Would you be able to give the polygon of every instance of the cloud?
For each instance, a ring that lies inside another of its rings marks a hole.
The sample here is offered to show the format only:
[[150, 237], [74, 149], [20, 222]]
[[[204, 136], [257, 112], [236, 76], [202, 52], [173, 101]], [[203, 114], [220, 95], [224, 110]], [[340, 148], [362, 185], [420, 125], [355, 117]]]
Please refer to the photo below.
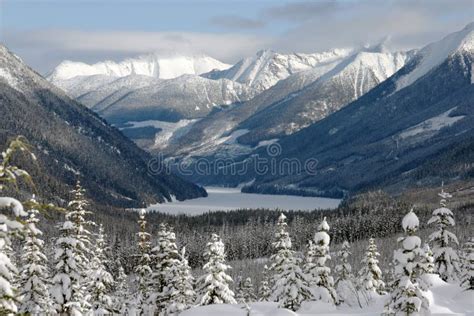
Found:
[[262, 20], [254, 19], [232, 15], [226, 15], [224, 16], [217, 16], [210, 18], [209, 22], [213, 25], [222, 28], [236, 30], [250, 30], [259, 29], [264, 28], [265, 24]]
[[290, 3], [279, 6], [272, 7], [264, 10], [262, 15], [268, 18], [281, 19], [300, 22], [315, 18], [323, 15], [332, 13], [338, 10], [343, 6], [340, 2], [336, 1], [318, 1], [316, 2], [302, 2]]
[[198, 29], [194, 32], [163, 31], [149, 32], [142, 31], [102, 30], [89, 31], [66, 29], [48, 29], [13, 30], [4, 27], [0, 33], [2, 41], [36, 69], [43, 73], [47, 72], [64, 59], [77, 60], [90, 63], [108, 59], [118, 60], [140, 54], [155, 52], [163, 54], [205, 54], [229, 63], [235, 62], [242, 57], [254, 55], [259, 49], [271, 49], [282, 52], [296, 52], [307, 53], [328, 50], [336, 48], [372, 45], [389, 37], [390, 41], [388, 48], [394, 50], [416, 48], [437, 40], [449, 33], [459, 30], [472, 20], [474, 0], [445, 0], [389, 1], [371, 0], [331, 1], [294, 1], [281, 5], [274, 5], [270, 2], [266, 2], [257, 9], [249, 5], [245, 14], [254, 14], [256, 19], [235, 15], [212, 16], [212, 12], [202, 18], [202, 24], [213, 24], [217, 33], [203, 32]]
[[273, 42], [273, 47], [278, 50], [287, 51], [297, 50], [303, 52], [331, 49], [337, 47], [350, 47], [376, 43], [387, 37], [391, 38], [390, 44], [392, 49], [406, 49], [420, 47], [445, 35], [462, 28], [468, 23], [472, 21], [472, 10], [474, 10], [474, 0], [445, 1], [441, 0], [422, 1], [390, 1], [362, 0], [360, 1], [340, 1], [306, 2], [291, 3], [266, 9], [262, 13], [268, 21], [273, 19], [273, 23], [283, 23], [280, 21], [292, 21], [292, 25]]
[[75, 30], [53, 30], [23, 31], [4, 30], [2, 36], [5, 43], [16, 53], [42, 73], [46, 73], [63, 60], [67, 59], [88, 62], [95, 62], [107, 59], [119, 59], [136, 55], [154, 52], [164, 55], [181, 54], [205, 54], [226, 62], [234, 63], [243, 56], [253, 55], [256, 51], [267, 46], [273, 39], [235, 33], [217, 34], [207, 33], [175, 32], [142, 32], [120, 31], [102, 31], [90, 32]]

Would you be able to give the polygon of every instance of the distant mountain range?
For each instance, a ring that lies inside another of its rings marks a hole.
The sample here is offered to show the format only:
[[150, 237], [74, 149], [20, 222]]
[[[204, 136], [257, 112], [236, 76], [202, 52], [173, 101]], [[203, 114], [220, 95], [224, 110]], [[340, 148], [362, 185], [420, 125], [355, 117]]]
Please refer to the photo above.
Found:
[[[346, 193], [384, 186], [396, 191], [406, 185], [422, 185], [440, 182], [442, 178], [452, 179], [473, 176], [469, 161], [472, 145], [471, 110], [468, 105], [472, 100], [472, 23], [465, 28], [418, 51], [390, 52], [382, 46], [354, 49], [340, 49], [314, 54], [282, 54], [270, 51], [260, 51], [255, 56], [243, 59], [232, 66], [215, 61], [207, 63], [216, 69], [184, 73], [174, 72], [177, 77], [162, 78], [150, 71], [104, 71], [100, 72], [70, 71], [60, 79], [61, 68], [54, 70], [48, 79], [118, 127], [138, 144], [153, 154], [164, 153], [169, 161], [184, 162], [191, 165], [203, 157], [212, 162], [217, 158], [232, 159], [236, 165], [250, 164], [255, 156], [266, 157], [266, 146], [277, 143], [281, 148], [279, 159], [295, 158], [302, 161], [312, 157], [318, 160], [318, 174], [258, 174], [251, 172], [237, 176], [217, 174], [205, 175], [194, 174], [188, 178], [203, 184], [236, 185], [251, 181], [244, 190], [255, 192], [281, 192], [301, 194], [340, 196]], [[455, 158], [452, 166], [447, 164], [449, 151]], [[439, 163], [446, 168], [443, 172], [438, 168], [429, 169]]]
[[62, 203], [68, 197], [68, 193], [76, 179], [80, 179], [91, 199], [98, 204], [125, 207], [138, 207], [175, 198], [182, 200], [206, 195], [205, 190], [175, 176], [162, 173], [153, 174], [149, 172], [147, 165], [151, 158], [149, 154], [140, 149], [115, 128], [110, 126], [96, 114], [68, 96], [31, 69], [5, 47], [0, 45], [0, 114], [2, 123], [0, 131], [0, 145], [5, 146], [9, 140], [18, 135], [24, 135], [31, 144], [38, 159], [38, 165], [23, 161], [22, 165], [31, 173], [40, 191], [41, 197]]

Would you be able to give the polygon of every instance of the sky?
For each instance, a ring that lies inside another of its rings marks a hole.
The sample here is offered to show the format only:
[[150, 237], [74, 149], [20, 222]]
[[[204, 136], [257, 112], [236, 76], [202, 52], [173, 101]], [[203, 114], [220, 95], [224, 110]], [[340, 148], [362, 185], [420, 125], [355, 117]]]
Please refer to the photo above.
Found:
[[244, 57], [254, 55], [259, 49], [270, 49], [281, 53], [291, 52], [310, 53], [334, 49], [378, 44], [383, 41], [392, 50], [403, 50], [421, 47], [463, 27], [474, 20], [474, 0], [404, 0], [324, 0], [318, 1], [248, 0], [166, 0], [0, 0], [0, 41], [37, 71], [45, 75], [64, 59], [92, 63], [105, 60], [119, 60], [153, 52], [164, 55], [178, 54], [195, 55], [206, 54], [227, 63], [234, 63]]

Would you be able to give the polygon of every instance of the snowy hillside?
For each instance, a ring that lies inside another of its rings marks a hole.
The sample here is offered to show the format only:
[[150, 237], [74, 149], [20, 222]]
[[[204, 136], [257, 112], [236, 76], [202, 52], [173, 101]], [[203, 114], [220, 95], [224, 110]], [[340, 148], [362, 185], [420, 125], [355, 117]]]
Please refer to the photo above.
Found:
[[318, 66], [322, 66], [343, 58], [349, 55], [352, 50], [348, 49], [336, 49], [332, 51], [310, 54], [300, 54], [296, 53], [288, 54], [282, 54], [267, 50], [260, 51], [254, 56], [243, 59], [229, 69], [221, 71], [215, 71], [202, 75], [214, 79], [225, 78], [245, 84], [256, 89], [260, 92], [269, 88], [274, 85], [279, 81], [286, 78], [291, 75]]
[[[279, 139], [283, 136], [293, 133], [327, 116], [360, 97], [401, 68], [411, 57], [414, 52], [401, 52], [391, 53], [380, 49], [379, 51], [369, 50], [364, 50], [343, 58], [324, 63], [308, 70], [289, 76], [242, 105], [219, 113], [214, 113], [198, 122], [188, 131], [188, 135], [180, 135], [180, 139], [169, 147], [170, 155], [182, 155], [191, 156], [215, 155], [229, 157], [233, 157], [249, 153], [262, 142]], [[240, 130], [248, 131], [240, 135], [232, 145], [222, 141], [226, 137]]]
[[397, 90], [403, 89], [413, 83], [434, 68], [439, 65], [448, 58], [451, 53], [460, 52], [474, 53], [474, 22], [472, 22], [463, 29], [461, 31], [450, 34], [441, 40], [425, 46], [419, 53], [417, 57], [418, 59], [418, 65], [411, 71], [397, 80]]
[[169, 79], [178, 77], [184, 74], [193, 74], [197, 75], [211, 71], [215, 69], [221, 70], [229, 68], [231, 65], [226, 64], [207, 56], [182, 56], [178, 55], [172, 56], [162, 56], [155, 54], [151, 54], [133, 58], [127, 59], [120, 62], [108, 61], [100, 62], [91, 65], [81, 62], [65, 61], [58, 65], [46, 78], [54, 83], [80, 76], [84, 76], [105, 75], [115, 77], [124, 77], [130, 75], [142, 75], [162, 79]]

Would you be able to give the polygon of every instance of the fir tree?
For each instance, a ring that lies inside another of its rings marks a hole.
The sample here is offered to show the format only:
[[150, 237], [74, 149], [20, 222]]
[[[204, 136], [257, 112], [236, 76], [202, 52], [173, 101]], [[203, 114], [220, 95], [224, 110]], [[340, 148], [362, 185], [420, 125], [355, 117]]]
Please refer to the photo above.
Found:
[[131, 313], [128, 307], [129, 296], [130, 292], [127, 280], [127, 276], [122, 266], [119, 266], [115, 285], [116, 285], [114, 294], [115, 304], [115, 308], [119, 313], [123, 315], [127, 315], [131, 314]]
[[255, 302], [257, 299], [255, 294], [254, 287], [252, 281], [250, 277], [247, 277], [242, 283], [242, 287], [243, 299], [245, 303]]
[[236, 304], [233, 291], [230, 290], [229, 286], [233, 281], [231, 277], [226, 274], [226, 271], [231, 268], [230, 266], [225, 263], [225, 252], [224, 245], [219, 236], [215, 234], [211, 234], [211, 241], [207, 244], [204, 256], [207, 261], [207, 263], [202, 267], [206, 274], [200, 278], [198, 282], [198, 289], [199, 297], [198, 301], [199, 305], [220, 304]]
[[194, 279], [191, 273], [191, 269], [185, 256], [185, 249], [183, 246], [178, 263], [172, 265], [169, 272], [170, 274], [169, 284], [164, 289], [169, 298], [169, 302], [167, 306], [167, 315], [177, 315], [192, 306], [196, 299], [196, 294], [193, 287], [194, 285]]
[[[39, 213], [37, 209], [33, 208], [29, 210], [29, 217], [26, 221], [25, 227], [26, 229], [26, 236], [21, 258], [20, 286], [22, 290], [22, 299], [19, 312], [23, 314], [40, 315], [49, 314], [53, 312], [52, 301], [49, 295], [49, 279], [47, 265], [47, 258], [43, 252], [44, 241], [41, 239], [42, 233], [36, 226], [39, 220], [36, 216]], [[33, 197], [30, 204], [35, 205], [37, 204]]]
[[92, 306], [92, 315], [107, 315], [113, 313], [113, 303], [111, 295], [110, 297], [114, 283], [113, 277], [106, 269], [105, 265], [108, 260], [105, 255], [105, 238], [102, 225], [100, 225], [94, 248], [94, 255], [91, 261], [91, 282], [89, 286], [89, 294], [90, 292], [89, 300]]
[[243, 279], [241, 276], [239, 279], [238, 286], [236, 290], [236, 294], [235, 297], [237, 302], [241, 304], [245, 304], [256, 301], [257, 300], [255, 294], [252, 282], [250, 277]]
[[325, 217], [318, 227], [318, 232], [315, 233], [314, 240], [309, 243], [306, 258], [305, 271], [309, 278], [309, 284], [312, 289], [314, 299], [334, 304], [339, 304], [339, 300], [334, 285], [334, 281], [331, 275], [331, 270], [327, 265], [327, 261], [331, 259], [329, 252], [330, 237], [328, 233], [330, 228]]
[[464, 244], [463, 249], [462, 272], [461, 281], [461, 286], [466, 290], [474, 290], [474, 238], [472, 237]]
[[139, 213], [139, 218], [138, 222], [139, 226], [138, 239], [138, 249], [139, 247], [138, 263], [135, 269], [138, 284], [135, 299], [135, 303], [140, 311], [140, 315], [148, 315], [153, 312], [152, 306], [150, 304], [150, 291], [149, 287], [150, 283], [149, 279], [151, 278], [152, 272], [150, 265], [151, 265], [151, 261], [150, 250], [151, 252], [150, 234], [146, 230], [147, 222], [145, 218], [145, 211], [143, 208]]
[[369, 238], [369, 244], [366, 250], [365, 255], [361, 262], [362, 267], [359, 273], [360, 282], [363, 288], [370, 293], [371, 292], [375, 292], [379, 294], [384, 294], [385, 283], [383, 281], [382, 272], [378, 264], [379, 263], [378, 258], [381, 255], [378, 253], [377, 246], [373, 238]]
[[177, 277], [168, 271], [174, 267], [175, 270], [170, 272], [176, 272], [176, 266], [179, 265], [179, 255], [174, 234], [167, 225], [162, 223], [159, 227], [157, 235], [157, 244], [151, 251], [152, 269], [151, 284], [152, 290], [154, 293], [151, 297], [151, 304], [155, 304], [160, 310], [164, 310], [170, 298], [169, 296], [170, 292], [165, 290], [165, 287], [170, 283], [172, 278]]
[[279, 303], [279, 306], [296, 311], [304, 300], [311, 298], [311, 290], [308, 286], [306, 277], [299, 265], [301, 260], [295, 257], [294, 251], [291, 250], [292, 246], [291, 239], [287, 231], [286, 215], [280, 214], [277, 225], [276, 240], [273, 245], [276, 252], [271, 257], [272, 264], [271, 269], [274, 273], [273, 278], [273, 300]]
[[433, 246], [433, 253], [435, 269], [436, 271], [444, 281], [451, 282], [458, 280], [459, 266], [459, 258], [455, 250], [449, 245], [453, 243], [458, 246], [458, 239], [453, 233], [447, 230], [450, 226], [454, 226], [455, 224], [452, 211], [446, 207], [447, 199], [451, 197], [451, 195], [443, 190], [438, 194], [441, 198], [440, 203], [441, 207], [434, 210], [431, 218], [428, 222], [428, 224], [434, 224], [438, 230], [430, 235], [429, 240]]
[[241, 304], [245, 303], [244, 295], [243, 290], [243, 282], [242, 271], [240, 271], [237, 277], [237, 279], [235, 283], [236, 285], [234, 293], [235, 293], [235, 299], [237, 303]]
[[264, 264], [263, 277], [259, 287], [259, 301], [266, 302], [266, 301], [270, 301], [271, 295], [271, 288], [269, 282], [269, 269], [266, 264], [265, 266]]
[[[22, 228], [21, 223], [2, 212], [0, 215], [0, 314], [8, 314], [17, 312], [18, 290], [13, 283], [15, 276], [18, 276], [18, 270], [12, 261], [10, 249], [12, 232], [19, 232]], [[0, 192], [2, 193], [10, 184], [17, 185], [17, 179], [22, 178], [31, 184], [31, 178], [25, 170], [19, 168], [11, 163], [13, 156], [16, 152], [29, 152], [28, 144], [19, 136], [18, 138], [12, 141], [6, 151], [2, 152], [0, 159]], [[20, 217], [29, 215], [24, 210], [22, 203], [12, 197], [0, 196], [0, 210], [11, 212], [13, 218]], [[35, 156], [31, 155], [34, 161]]]
[[360, 305], [359, 297], [357, 289], [355, 285], [354, 275], [352, 273], [352, 268], [347, 259], [351, 256], [350, 245], [348, 241], [343, 241], [341, 250], [337, 254], [338, 259], [339, 257], [340, 262], [335, 268], [337, 275], [335, 286], [338, 297], [340, 301], [350, 306]]
[[412, 209], [402, 220], [402, 227], [407, 236], [399, 238], [402, 248], [395, 251], [394, 253], [396, 281], [394, 283], [395, 287], [391, 294], [390, 299], [386, 305], [384, 314], [389, 315], [414, 315], [429, 310], [429, 302], [420, 289], [418, 281], [418, 269], [423, 256], [423, 252], [421, 248], [421, 240], [415, 234], [419, 226], [419, 221]]
[[55, 267], [55, 275], [53, 279], [52, 295], [55, 303], [56, 312], [72, 315], [79, 315], [84, 313], [88, 310], [89, 305], [85, 298], [85, 287], [87, 286], [89, 261], [88, 257], [90, 246], [89, 231], [85, 228], [88, 223], [84, 217], [91, 212], [86, 211], [87, 202], [84, 197], [84, 191], [78, 182], [75, 189], [72, 191], [74, 198], [68, 204], [68, 208], [65, 217], [65, 221], [60, 228], [61, 236], [56, 240]]

